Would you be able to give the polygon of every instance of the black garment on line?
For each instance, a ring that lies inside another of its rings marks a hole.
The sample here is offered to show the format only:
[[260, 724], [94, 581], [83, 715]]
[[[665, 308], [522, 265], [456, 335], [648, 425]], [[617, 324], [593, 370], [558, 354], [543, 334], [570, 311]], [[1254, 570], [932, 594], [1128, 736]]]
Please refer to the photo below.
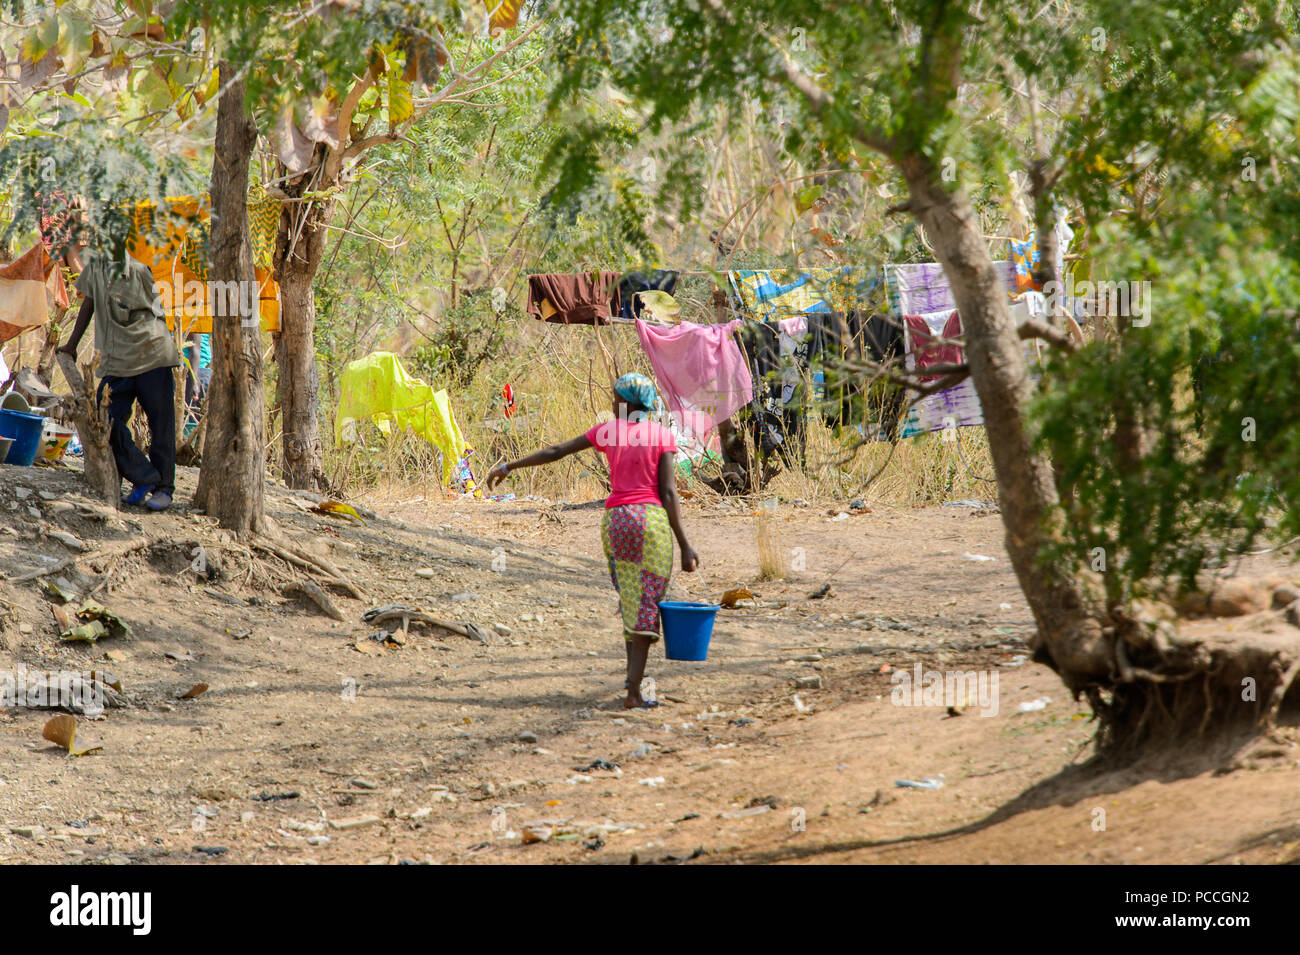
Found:
[[806, 454], [806, 412], [798, 401], [787, 406], [781, 399], [783, 359], [780, 353], [780, 333], [778, 324], [749, 321], [742, 326], [741, 334], [749, 359], [751, 374], [755, 384], [755, 394], [750, 406], [748, 425], [756, 447], [764, 457], [779, 453], [789, 467], [804, 466]]
[[[176, 456], [175, 413], [174, 405], [175, 385], [172, 367], [162, 367], [134, 376], [127, 377], [105, 376], [98, 387], [101, 400], [104, 387], [109, 389], [110, 446], [114, 455], [119, 475], [134, 485], [154, 485], [156, 490], [174, 494]], [[128, 425], [137, 400], [140, 404], [150, 429], [150, 445], [148, 458], [135, 443]]]
[[636, 293], [654, 290], [663, 291], [670, 295], [674, 292], [678, 278], [678, 272], [670, 270], [655, 270], [646, 272], [629, 272], [622, 277], [617, 287], [620, 301], [620, 317], [627, 319], [633, 319], [641, 316], [642, 304], [636, 298]]
[[823, 416], [829, 426], [857, 426], [871, 417], [870, 403], [878, 406], [882, 428], [892, 440], [896, 440], [905, 397], [901, 388], [883, 381], [868, 388], [865, 374], [841, 367], [837, 369], [832, 366], [837, 356], [846, 363], [863, 358], [881, 364], [901, 359], [903, 352], [903, 333], [901, 324], [889, 317], [860, 310], [853, 310], [848, 313], [829, 313], [826, 322], [827, 352], [831, 355], [826, 372], [826, 399]]

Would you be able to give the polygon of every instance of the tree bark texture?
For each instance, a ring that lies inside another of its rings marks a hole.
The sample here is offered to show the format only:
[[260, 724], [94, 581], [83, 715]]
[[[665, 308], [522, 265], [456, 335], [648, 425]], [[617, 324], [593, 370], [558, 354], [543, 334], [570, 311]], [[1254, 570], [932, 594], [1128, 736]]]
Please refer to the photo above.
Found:
[[994, 267], [974, 209], [963, 190], [947, 190], [936, 167], [927, 157], [914, 153], [899, 157], [899, 167], [908, 184], [913, 212], [924, 227], [949, 280], [962, 319], [967, 359], [983, 411], [999, 492], [1008, 553], [1038, 627], [1036, 654], [1060, 674], [1070, 689], [1076, 691], [1111, 678], [1112, 658], [1102, 631], [1102, 608], [1086, 595], [1076, 567], [1048, 564], [1043, 557], [1057, 535], [1061, 514], [1051, 463], [1033, 448], [1033, 433], [1025, 413], [1032, 389], [1027, 366], [1002, 282]]
[[[264, 531], [265, 458], [263, 373], [259, 315], [255, 301], [250, 315], [242, 315], [249, 297], [239, 294], [235, 314], [213, 317], [212, 344], [212, 373], [197, 502], [224, 527], [243, 537]], [[249, 162], [258, 133], [245, 108], [245, 84], [228, 62], [221, 62], [219, 79], [224, 91], [219, 104], [210, 190], [212, 211], [210, 281], [238, 281], [242, 288], [254, 287], [255, 278], [247, 215]]]
[[107, 400], [100, 404], [90, 366], [78, 367], [74, 358], [65, 354], [56, 354], [57, 361], [71, 392], [70, 415], [82, 446], [84, 474], [93, 494], [101, 500], [115, 507], [120, 503], [121, 481], [109, 442], [110, 430]]
[[[324, 470], [320, 428], [319, 381], [314, 339], [315, 307], [313, 282], [324, 252], [334, 203], [329, 200], [284, 203], [277, 242], [276, 263], [281, 302], [280, 329], [275, 346], [282, 428], [283, 477], [288, 487], [315, 490], [326, 490], [328, 483]], [[289, 196], [298, 197], [308, 190], [323, 187], [313, 181], [316, 175], [327, 175], [332, 164], [327, 163], [329, 148], [318, 143], [309, 171], [283, 185]], [[277, 167], [277, 176], [288, 174], [283, 165]]]

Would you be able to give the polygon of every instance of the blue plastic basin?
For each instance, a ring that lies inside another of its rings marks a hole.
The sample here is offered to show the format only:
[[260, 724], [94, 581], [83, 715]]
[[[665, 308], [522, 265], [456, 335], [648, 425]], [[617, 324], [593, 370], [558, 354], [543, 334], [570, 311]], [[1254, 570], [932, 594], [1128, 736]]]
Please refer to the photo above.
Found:
[[20, 466], [32, 466], [39, 448], [45, 420], [45, 416], [6, 409], [0, 409], [0, 436], [12, 438], [13, 442], [4, 463]]

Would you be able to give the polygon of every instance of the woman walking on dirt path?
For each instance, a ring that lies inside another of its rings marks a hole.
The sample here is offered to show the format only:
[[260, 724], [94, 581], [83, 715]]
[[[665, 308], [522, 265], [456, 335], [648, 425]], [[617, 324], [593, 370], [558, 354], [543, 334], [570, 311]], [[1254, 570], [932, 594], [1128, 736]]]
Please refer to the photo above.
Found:
[[619, 594], [627, 656], [626, 709], [659, 705], [643, 699], [640, 691], [650, 645], [659, 639], [660, 617], [658, 605], [666, 593], [673, 566], [673, 536], [680, 546], [682, 571], [694, 572], [700, 563], [682, 528], [674, 478], [674, 453], [678, 450], [671, 431], [649, 418], [659, 402], [653, 383], [644, 374], [625, 374], [614, 384], [613, 421], [597, 424], [584, 434], [491, 469], [485, 480], [490, 490], [514, 470], [551, 463], [592, 446], [604, 454], [609, 462], [611, 491], [606, 501], [601, 533], [612, 581]]

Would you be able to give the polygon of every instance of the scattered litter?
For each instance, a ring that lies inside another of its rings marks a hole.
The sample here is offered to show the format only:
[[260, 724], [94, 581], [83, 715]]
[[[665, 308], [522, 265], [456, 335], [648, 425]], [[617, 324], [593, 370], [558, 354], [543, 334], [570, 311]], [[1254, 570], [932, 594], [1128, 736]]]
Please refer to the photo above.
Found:
[[554, 828], [544, 825], [530, 825], [522, 828], [521, 833], [522, 844], [526, 844], [544, 843], [550, 841], [554, 834]]
[[574, 771], [578, 773], [585, 773], [595, 771], [603, 771], [621, 774], [621, 769], [618, 763], [599, 758], [597, 758], [585, 767], [574, 767]]
[[965, 552], [962, 557], [962, 560], [977, 562], [986, 562], [995, 560], [995, 558], [989, 556]]
[[904, 788], [930, 790], [937, 790], [942, 788], [944, 784], [943, 773], [936, 777], [924, 777], [919, 781], [900, 779], [895, 781], [895, 787], [900, 788]]
[[1024, 654], [1017, 654], [1008, 661], [1004, 661], [1000, 666], [1011, 668], [1019, 667], [1025, 664], [1028, 659], [1028, 655]]
[[1023, 702], [1017, 707], [1017, 712], [1024, 713], [1038, 711], [1045, 709], [1051, 702], [1050, 698], [1044, 696], [1031, 701]]
[[371, 825], [380, 823], [382, 820], [377, 816], [362, 816], [349, 818], [338, 820], [329, 820], [329, 824], [334, 830], [345, 831], [360, 828]]
[[75, 603], [81, 600], [80, 596], [71, 589], [67, 581], [62, 578], [43, 578], [38, 581], [39, 588], [47, 598], [61, 604], [68, 604]]
[[95, 601], [88, 599], [81, 603], [74, 615], [77, 623], [62, 632], [61, 636], [64, 640], [94, 643], [103, 637], [128, 638], [133, 636], [131, 629], [117, 616]]
[[999, 610], [1011, 610], [1012, 606], [1008, 603], [1004, 602], [999, 605]]
[[767, 813], [772, 811], [772, 806], [764, 804], [744, 809], [719, 813], [718, 818], [731, 820], [747, 818]]
[[666, 782], [665, 777], [661, 776], [645, 778], [638, 781], [638, 785], [643, 785], [651, 787], [656, 787], [662, 785]]
[[694, 767], [693, 772], [699, 772], [706, 771], [728, 765], [733, 765], [736, 760], [721, 758], [716, 758]]
[[848, 512], [841, 511], [835, 516], [828, 519], [828, 522], [838, 522], [849, 519], [850, 516]]
[[796, 710], [799, 713], [807, 713], [812, 711], [813, 707], [804, 703], [798, 694], [794, 694], [792, 700]]

